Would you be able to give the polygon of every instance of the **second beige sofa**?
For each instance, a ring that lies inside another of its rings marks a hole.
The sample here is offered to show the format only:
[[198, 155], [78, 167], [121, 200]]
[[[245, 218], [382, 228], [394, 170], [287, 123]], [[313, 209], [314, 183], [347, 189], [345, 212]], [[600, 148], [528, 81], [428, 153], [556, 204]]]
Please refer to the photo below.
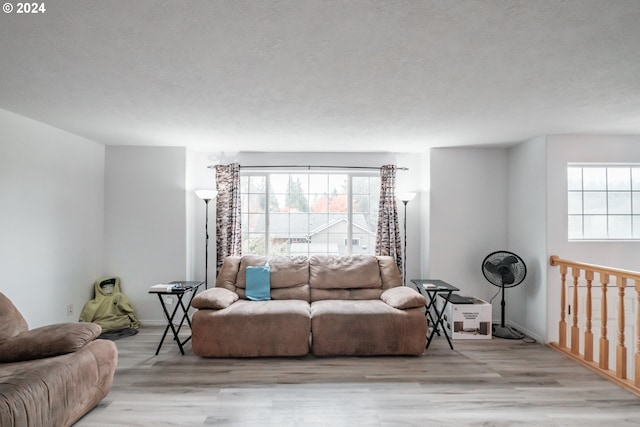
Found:
[[[343, 256], [318, 255], [310, 257], [262, 257], [258, 256], [228, 257], [224, 261], [216, 282], [216, 287], [202, 292], [195, 297], [192, 304], [197, 310], [192, 319], [192, 346], [194, 354], [209, 357], [300, 356], [311, 352], [316, 356], [419, 355], [425, 350], [427, 325], [423, 310], [425, 303], [424, 297], [411, 288], [403, 287], [399, 271], [392, 257], [359, 255]], [[250, 301], [245, 297], [247, 267], [265, 265], [270, 264], [271, 301]]]

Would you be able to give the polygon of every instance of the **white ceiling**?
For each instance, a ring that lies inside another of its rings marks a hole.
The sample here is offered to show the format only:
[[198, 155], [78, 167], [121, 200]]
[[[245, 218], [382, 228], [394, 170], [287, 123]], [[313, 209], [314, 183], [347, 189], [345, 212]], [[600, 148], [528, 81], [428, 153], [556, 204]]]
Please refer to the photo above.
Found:
[[108, 145], [187, 145], [197, 149], [220, 151], [375, 151], [418, 152], [432, 146], [511, 143], [546, 134], [575, 133], [640, 134], [640, 0], [428, 0], [331, 1], [309, 0], [193, 0], [45, 0], [46, 13], [36, 15], [0, 14], [0, 107]]

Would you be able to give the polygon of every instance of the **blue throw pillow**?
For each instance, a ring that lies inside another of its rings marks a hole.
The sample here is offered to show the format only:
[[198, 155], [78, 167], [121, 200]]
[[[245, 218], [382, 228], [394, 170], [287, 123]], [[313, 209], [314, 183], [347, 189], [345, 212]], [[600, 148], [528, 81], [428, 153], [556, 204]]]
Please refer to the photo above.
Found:
[[249, 266], [246, 270], [246, 298], [255, 301], [259, 301], [270, 300], [270, 266]]

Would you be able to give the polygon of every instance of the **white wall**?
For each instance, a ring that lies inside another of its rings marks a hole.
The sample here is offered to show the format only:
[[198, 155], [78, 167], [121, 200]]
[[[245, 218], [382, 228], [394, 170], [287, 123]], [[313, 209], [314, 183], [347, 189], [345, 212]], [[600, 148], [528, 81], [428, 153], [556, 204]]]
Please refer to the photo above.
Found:
[[149, 285], [170, 281], [186, 279], [187, 265], [187, 232], [185, 187], [186, 167], [186, 149], [173, 147], [148, 147], [110, 146], [106, 149], [105, 184], [105, 274], [120, 277], [122, 290], [131, 300], [141, 323], [163, 323], [163, 315], [156, 296], [148, 294]]
[[[563, 136], [547, 136], [547, 161], [548, 255], [557, 255], [564, 259], [597, 264], [636, 271], [640, 271], [640, 242], [567, 242], [567, 179], [566, 170], [568, 162], [607, 162], [640, 163], [640, 136], [608, 136], [564, 135]], [[559, 272], [557, 267], [548, 267], [548, 341], [558, 341], [559, 304]]]
[[[546, 210], [547, 206], [546, 195], [546, 141], [543, 136], [520, 144], [509, 150], [508, 163], [509, 171], [508, 204], [509, 220], [507, 249], [519, 255], [527, 265], [527, 275], [523, 283], [515, 287], [506, 289], [506, 322], [539, 341], [545, 341], [547, 325], [547, 300], [546, 273], [547, 269]], [[500, 298], [496, 298], [494, 306], [499, 303]]]
[[[429, 262], [429, 278], [443, 280], [459, 288], [462, 294], [471, 295], [487, 300], [493, 296], [498, 289], [486, 281], [481, 270], [481, 265], [485, 256], [494, 251], [507, 248], [508, 172], [508, 150], [500, 148], [438, 148], [431, 151], [430, 203]], [[500, 306], [493, 301], [493, 319], [499, 318]]]
[[[93, 297], [93, 283], [103, 275], [103, 256], [104, 234], [103, 230], [104, 170], [105, 148], [99, 144], [4, 110], [0, 110], [0, 269], [2, 276], [0, 291], [9, 297], [22, 313], [32, 328], [51, 323], [77, 320], [84, 304]], [[75, 311], [67, 317], [67, 307], [71, 303]]]

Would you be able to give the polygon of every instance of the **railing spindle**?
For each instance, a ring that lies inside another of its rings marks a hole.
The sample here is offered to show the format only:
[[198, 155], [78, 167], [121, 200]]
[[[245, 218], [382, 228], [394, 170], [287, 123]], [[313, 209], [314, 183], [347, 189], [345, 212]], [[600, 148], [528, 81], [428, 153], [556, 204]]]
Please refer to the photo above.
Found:
[[594, 272], [591, 270], [585, 270], [585, 276], [587, 283], [586, 315], [587, 317], [586, 330], [584, 336], [584, 357], [586, 361], [591, 362], [593, 361], [593, 344], [592, 321], [592, 283], [594, 276]]
[[567, 327], [566, 320], [566, 278], [567, 268], [564, 264], [560, 266], [561, 284], [561, 309], [559, 327], [559, 346], [562, 348], [566, 348], [566, 331]]
[[601, 335], [599, 345], [599, 365], [600, 369], [607, 370], [609, 369], [609, 341], [607, 337], [607, 321], [608, 317], [607, 308], [607, 286], [609, 282], [609, 275], [600, 273], [600, 279], [602, 287], [601, 312]]
[[575, 267], [572, 268], [573, 284], [573, 312], [571, 334], [571, 352], [574, 354], [580, 354], [579, 344], [580, 340], [579, 339], [578, 312], [578, 283], [580, 275], [580, 269]]
[[625, 313], [624, 302], [625, 288], [627, 284], [627, 279], [618, 275], [616, 284], [618, 288], [618, 340], [616, 350], [616, 374], [618, 378], [625, 379], [627, 378], [627, 350], [625, 344], [625, 338], [624, 334], [625, 324]]

